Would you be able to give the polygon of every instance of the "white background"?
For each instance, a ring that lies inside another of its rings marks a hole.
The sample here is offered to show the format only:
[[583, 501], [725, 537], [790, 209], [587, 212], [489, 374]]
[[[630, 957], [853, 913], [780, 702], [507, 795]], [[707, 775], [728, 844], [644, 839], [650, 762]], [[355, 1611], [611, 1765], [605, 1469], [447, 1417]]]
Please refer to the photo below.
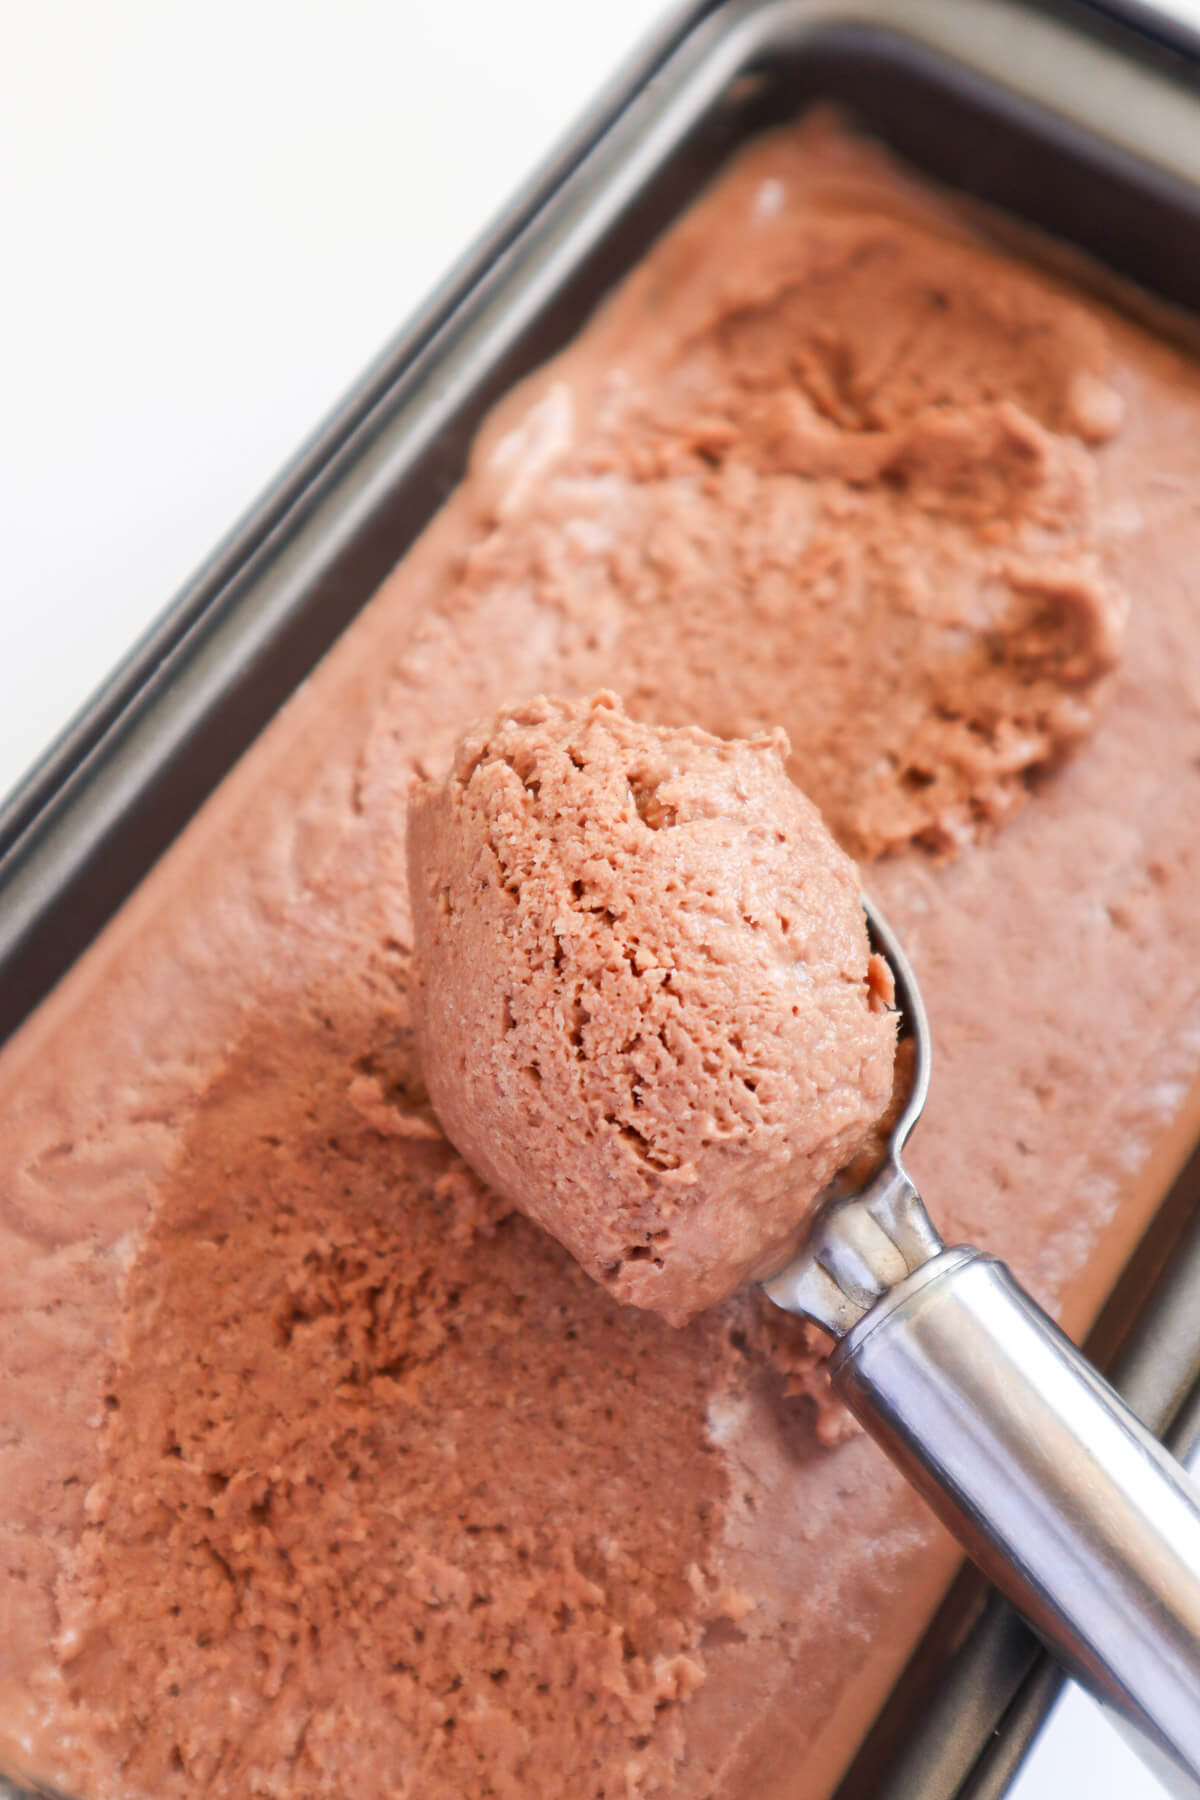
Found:
[[552, 145], [664, 10], [663, 0], [436, 0], [39, 0], [26, 5], [5, 6], [0, 91], [0, 788], [2, 796]]
[[[6, 7], [0, 89], [0, 794], [8, 790], [141, 631], [663, 12], [663, 0], [205, 0], [44, 0]], [[1159, 1791], [1119, 1743], [1098, 1735], [1073, 1699], [1064, 1730], [1051, 1734], [1020, 1781], [1019, 1800], [1147, 1800]], [[1200, 3], [1176, 7], [1200, 19]]]

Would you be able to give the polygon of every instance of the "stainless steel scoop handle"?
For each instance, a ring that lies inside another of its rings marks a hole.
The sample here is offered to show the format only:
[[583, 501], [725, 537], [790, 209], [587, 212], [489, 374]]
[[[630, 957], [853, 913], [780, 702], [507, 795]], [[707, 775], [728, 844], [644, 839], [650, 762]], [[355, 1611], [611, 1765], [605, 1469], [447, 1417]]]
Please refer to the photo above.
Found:
[[972, 1248], [945, 1249], [903, 1164], [900, 1151], [923, 1106], [930, 1074], [930, 1034], [919, 991], [902, 949], [877, 909], [865, 902], [872, 941], [892, 965], [900, 1010], [916, 1051], [911, 1094], [891, 1134], [885, 1161], [863, 1189], [834, 1196], [820, 1209], [801, 1251], [762, 1285], [779, 1307], [819, 1322], [840, 1341], [829, 1365], [834, 1390], [1057, 1656], [1119, 1724], [1169, 1793], [1200, 1800], [1200, 1490], [1002, 1264]]
[[830, 1364], [834, 1389], [985, 1571], [1078, 1679], [1140, 1740], [1137, 1746], [1172, 1792], [1200, 1794], [1200, 1496], [1189, 1478], [1001, 1264], [973, 1249], [950, 1249], [925, 1263], [887, 1294], [843, 1339]]

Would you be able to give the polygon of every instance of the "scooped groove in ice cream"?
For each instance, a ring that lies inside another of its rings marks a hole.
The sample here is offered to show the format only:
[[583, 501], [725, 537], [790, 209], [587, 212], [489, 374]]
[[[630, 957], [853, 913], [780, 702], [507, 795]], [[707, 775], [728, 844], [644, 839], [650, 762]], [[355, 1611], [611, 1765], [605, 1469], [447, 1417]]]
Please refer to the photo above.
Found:
[[445, 1132], [480, 1176], [559, 1239], [617, 1297], [683, 1323], [777, 1259], [829, 1180], [856, 1150], [890, 1098], [896, 1033], [887, 966], [869, 951], [855, 866], [787, 775], [785, 735], [726, 741], [694, 728], [661, 728], [630, 720], [612, 693], [577, 703], [539, 698], [469, 730], [444, 781], [419, 784], [409, 816], [409, 869], [421, 997], [418, 1026], [427, 1088]]

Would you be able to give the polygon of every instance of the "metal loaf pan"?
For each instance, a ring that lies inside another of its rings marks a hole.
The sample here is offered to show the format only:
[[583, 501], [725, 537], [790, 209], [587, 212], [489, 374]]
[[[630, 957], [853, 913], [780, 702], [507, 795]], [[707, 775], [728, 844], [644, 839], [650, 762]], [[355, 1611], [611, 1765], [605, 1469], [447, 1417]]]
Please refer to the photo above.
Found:
[[[501, 393], [573, 336], [599, 299], [747, 136], [820, 100], [835, 100], [917, 167], [1085, 251], [1157, 296], [1200, 315], [1200, 41], [1154, 23], [1146, 8], [976, 0], [729, 0], [687, 9], [640, 51], [573, 134], [318, 432], [0, 811], [0, 1034], [10, 1032], [51, 987], [400, 557], [458, 480], [476, 426]], [[838, 1792], [841, 1800], [992, 1800], [1003, 1792], [1054, 1692], [1056, 1678], [1016, 1619], [971, 1575], [962, 1576]], [[1091, 1345], [1156, 1430], [1174, 1424], [1181, 1448], [1200, 1432], [1200, 1223], [1188, 1224], [1200, 1194], [1200, 1153], [1179, 1178], [1099, 1324]]]

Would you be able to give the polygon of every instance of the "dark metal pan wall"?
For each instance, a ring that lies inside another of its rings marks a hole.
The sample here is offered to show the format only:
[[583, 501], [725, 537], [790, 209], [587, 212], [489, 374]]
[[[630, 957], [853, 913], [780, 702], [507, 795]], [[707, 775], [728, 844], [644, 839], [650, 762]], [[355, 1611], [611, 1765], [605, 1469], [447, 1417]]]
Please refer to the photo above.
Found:
[[[726, 0], [679, 17], [636, 57], [572, 136], [299, 455], [0, 812], [0, 1036], [12, 1029], [58, 979], [408, 547], [460, 477], [475, 428], [499, 395], [573, 335], [602, 296], [745, 138], [819, 100], [835, 100], [925, 172], [1081, 248], [1159, 296], [1200, 314], [1200, 70], [1185, 33], [1130, 26], [1127, 7], [969, 0]], [[842, 1800], [995, 1800], [1056, 1686], [1021, 1625], [970, 1576], [962, 1578], [841, 1788]], [[1119, 1370], [1145, 1417], [1165, 1429], [1200, 1373], [1200, 1227], [1184, 1228], [1200, 1192], [1200, 1159], [1177, 1184], [1101, 1324], [1096, 1353], [1111, 1356], [1126, 1334]]]

